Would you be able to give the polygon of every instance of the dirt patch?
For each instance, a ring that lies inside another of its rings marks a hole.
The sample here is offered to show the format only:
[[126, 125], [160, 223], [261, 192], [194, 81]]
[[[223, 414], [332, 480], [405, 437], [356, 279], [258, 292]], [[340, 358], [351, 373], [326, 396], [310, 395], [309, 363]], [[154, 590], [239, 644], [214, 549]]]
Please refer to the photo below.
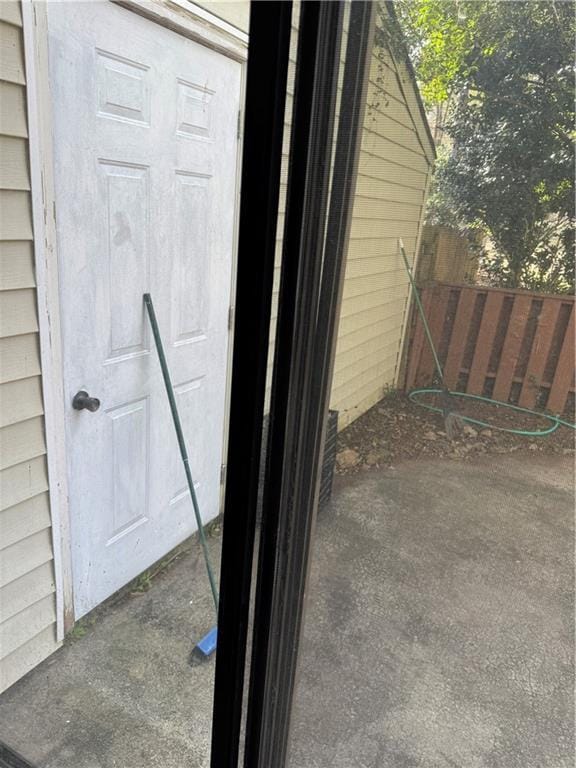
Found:
[[495, 426], [534, 431], [542, 431], [550, 427], [550, 422], [541, 417], [462, 398], [453, 400], [458, 413], [488, 423], [490, 428], [466, 423], [461, 434], [452, 442], [446, 437], [442, 415], [427, 410], [411, 401], [403, 394], [391, 393], [339, 434], [336, 473], [351, 474], [366, 468], [388, 467], [403, 459], [439, 457], [457, 458], [469, 461], [482, 454], [524, 453], [529, 454], [535, 453], [569, 455], [574, 453], [574, 430], [562, 426], [548, 436], [520, 436], [501, 431]]

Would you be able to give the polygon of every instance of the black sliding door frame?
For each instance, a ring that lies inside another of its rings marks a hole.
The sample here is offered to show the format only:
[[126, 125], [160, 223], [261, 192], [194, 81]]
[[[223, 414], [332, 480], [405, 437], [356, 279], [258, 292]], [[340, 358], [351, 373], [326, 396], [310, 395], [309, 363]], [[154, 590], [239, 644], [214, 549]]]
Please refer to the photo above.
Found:
[[[244, 752], [244, 768], [285, 768], [310, 552], [317, 504], [319, 471], [331, 384], [337, 327], [367, 85], [367, 69], [374, 31], [373, 3], [355, 0], [351, 4], [336, 146], [333, 142], [344, 8], [344, 2], [307, 0], [301, 3], [279, 301], [258, 565]], [[225, 504], [211, 768], [237, 768], [238, 763], [249, 602], [254, 539], [277, 214], [288, 46], [283, 2], [258, 2], [252, 2], [246, 105], [238, 273], [227, 484]], [[249, 115], [252, 109], [260, 111], [260, 119]]]
[[286, 762], [309, 561], [317, 505], [320, 458], [322, 454], [331, 383], [346, 250], [356, 177], [360, 130], [363, 122], [374, 21], [372, 3], [352, 1], [335, 156], [332, 143], [340, 57], [340, 42], [344, 3], [303, 3], [300, 22], [280, 292], [270, 419], [269, 451], [264, 496], [246, 739], [245, 768], [282, 767]]
[[226, 487], [225, 495], [211, 754], [211, 768], [237, 768], [238, 761], [253, 555], [258, 497], [259, 471], [269, 340], [285, 107], [292, 11], [292, 2], [262, 2], [251, 3], [246, 91], [235, 312], [235, 321]]
[[267, 463], [259, 557], [245, 751], [245, 768], [264, 768], [285, 765], [289, 719], [302, 608], [301, 587], [307, 571], [301, 555], [309, 548], [311, 510], [310, 501], [316, 481], [314, 473], [316, 463], [310, 453], [310, 440], [318, 430], [318, 414], [312, 413], [311, 390], [313, 358], [327, 210], [340, 52], [343, 6], [341, 2], [306, 2], [301, 5], [299, 27], [289, 167], [269, 429]]

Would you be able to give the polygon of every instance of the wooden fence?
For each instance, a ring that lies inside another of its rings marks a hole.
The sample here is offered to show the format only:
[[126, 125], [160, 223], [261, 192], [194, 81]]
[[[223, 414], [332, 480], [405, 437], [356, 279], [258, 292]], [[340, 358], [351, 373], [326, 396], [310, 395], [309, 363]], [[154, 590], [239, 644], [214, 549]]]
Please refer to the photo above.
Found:
[[[482, 395], [528, 408], [544, 409], [557, 414], [574, 410], [575, 321], [574, 316], [574, 297], [537, 294], [524, 291], [437, 283], [422, 289], [422, 300], [431, 331], [444, 371], [447, 386], [453, 390]], [[405, 388], [425, 386], [437, 380], [432, 357], [418, 313], [413, 311], [406, 366]]]

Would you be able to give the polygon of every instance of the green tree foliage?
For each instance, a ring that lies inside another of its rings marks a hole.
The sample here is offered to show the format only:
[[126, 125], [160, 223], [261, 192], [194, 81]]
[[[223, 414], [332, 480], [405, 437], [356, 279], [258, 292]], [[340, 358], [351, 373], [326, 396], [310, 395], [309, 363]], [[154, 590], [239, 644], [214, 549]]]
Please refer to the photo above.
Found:
[[499, 0], [400, 0], [395, 5], [409, 44], [427, 108], [441, 107], [447, 139], [441, 148], [429, 211], [429, 220], [487, 234], [492, 245], [484, 256], [484, 267], [498, 285], [564, 292], [574, 288], [574, 3], [549, 0], [506, 2]]

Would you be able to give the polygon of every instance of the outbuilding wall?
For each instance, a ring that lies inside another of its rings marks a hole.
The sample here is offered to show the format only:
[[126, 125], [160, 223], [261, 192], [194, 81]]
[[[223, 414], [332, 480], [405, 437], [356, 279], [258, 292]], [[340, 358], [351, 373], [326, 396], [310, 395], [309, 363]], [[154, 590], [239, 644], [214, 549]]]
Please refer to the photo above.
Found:
[[42, 391], [30, 184], [25, 60], [20, 3], [3, 0], [0, 4], [0, 692], [46, 657], [57, 647], [55, 589]]
[[[331, 403], [331, 407], [339, 412], [339, 429], [344, 428], [382, 398], [387, 389], [396, 385], [399, 360], [406, 325], [410, 285], [398, 248], [398, 238], [402, 238], [409, 259], [413, 262], [418, 248], [427, 191], [434, 160], [434, 150], [420, 106], [413, 77], [404, 63], [395, 61], [391, 53], [376, 42], [373, 48], [347, 259], [338, 335]], [[296, 67], [297, 26], [293, 23], [283, 155], [283, 170], [278, 228], [278, 243], [272, 323], [275, 324], [280, 274], [280, 260], [285, 204], [294, 76]], [[274, 336], [272, 332], [269, 360], [272, 367]], [[347, 36], [346, 24], [341, 55], [344, 59]]]

